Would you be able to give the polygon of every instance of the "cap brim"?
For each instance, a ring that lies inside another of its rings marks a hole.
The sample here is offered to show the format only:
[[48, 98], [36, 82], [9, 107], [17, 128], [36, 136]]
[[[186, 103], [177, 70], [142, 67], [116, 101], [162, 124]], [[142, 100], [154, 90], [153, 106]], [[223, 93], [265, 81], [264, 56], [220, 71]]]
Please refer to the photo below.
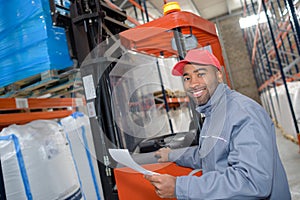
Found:
[[182, 76], [183, 74], [183, 69], [185, 65], [189, 63], [189, 62], [185, 60], [183, 60], [179, 61], [173, 68], [172, 71], [172, 75], [177, 76]]

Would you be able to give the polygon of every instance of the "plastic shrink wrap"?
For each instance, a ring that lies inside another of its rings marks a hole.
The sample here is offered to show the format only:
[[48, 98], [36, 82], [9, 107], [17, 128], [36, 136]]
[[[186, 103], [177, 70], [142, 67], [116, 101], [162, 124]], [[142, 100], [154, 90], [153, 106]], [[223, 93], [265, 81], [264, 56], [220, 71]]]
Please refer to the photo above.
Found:
[[100, 178], [98, 171], [97, 159], [96, 157], [92, 134], [90, 126], [89, 119], [86, 115], [80, 112], [74, 112], [71, 116], [61, 119], [61, 123], [64, 128], [70, 147], [75, 164], [78, 171], [81, 182], [82, 189], [83, 193], [87, 200], [100, 200], [103, 195]]
[[[276, 119], [280, 126], [284, 129], [285, 133], [294, 137], [297, 138], [297, 133], [292, 116], [291, 110], [288, 101], [285, 88], [284, 89], [284, 85], [280, 85], [275, 88], [271, 88], [269, 92], [265, 92], [261, 94], [261, 99], [264, 107], [267, 109], [269, 108], [272, 119]], [[287, 85], [292, 104], [298, 127], [300, 127], [300, 84], [299, 80], [294, 82], [287, 82]]]
[[62, 199], [75, 199], [73, 200], [83, 199], [77, 174], [68, 143], [64, 135], [63, 128], [57, 122], [49, 120], [36, 120], [24, 125], [12, 125], [3, 129], [0, 135], [0, 149], [2, 169], [6, 195], [8, 200], [41, 199], [45, 200]]
[[0, 0], [0, 75], [0, 87], [8, 85], [12, 83], [52, 69], [59, 70], [72, 66], [73, 63], [70, 57], [65, 32], [63, 28], [53, 26], [51, 16], [49, 1], [47, 0], [10, 0], [8, 1]]

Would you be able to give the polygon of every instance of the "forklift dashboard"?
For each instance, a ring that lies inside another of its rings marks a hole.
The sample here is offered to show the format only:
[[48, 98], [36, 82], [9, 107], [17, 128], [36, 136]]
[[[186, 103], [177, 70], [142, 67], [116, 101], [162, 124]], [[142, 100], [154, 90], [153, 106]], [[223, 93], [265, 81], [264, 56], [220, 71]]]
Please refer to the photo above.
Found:
[[171, 134], [169, 134], [148, 139], [141, 141], [137, 148], [138, 148], [140, 153], [144, 153], [153, 152], [161, 148], [165, 147], [169, 147], [172, 149], [182, 148], [185, 147], [192, 146], [197, 144], [196, 134], [196, 130], [193, 130], [189, 132], [183, 132]]

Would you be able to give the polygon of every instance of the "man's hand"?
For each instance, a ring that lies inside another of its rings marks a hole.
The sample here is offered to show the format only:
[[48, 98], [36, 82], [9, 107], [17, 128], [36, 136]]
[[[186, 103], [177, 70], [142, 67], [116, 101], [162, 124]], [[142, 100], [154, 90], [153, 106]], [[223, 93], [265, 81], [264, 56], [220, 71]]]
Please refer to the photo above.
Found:
[[155, 152], [155, 157], [159, 158], [158, 161], [159, 162], [167, 162], [169, 161], [168, 156], [171, 150], [168, 146], [167, 148], [162, 148]]
[[146, 175], [144, 176], [145, 178], [146, 179], [151, 182], [151, 183], [155, 188], [156, 193], [159, 197], [164, 198], [175, 198], [175, 193], [176, 177], [166, 174], [161, 174], [159, 175]]

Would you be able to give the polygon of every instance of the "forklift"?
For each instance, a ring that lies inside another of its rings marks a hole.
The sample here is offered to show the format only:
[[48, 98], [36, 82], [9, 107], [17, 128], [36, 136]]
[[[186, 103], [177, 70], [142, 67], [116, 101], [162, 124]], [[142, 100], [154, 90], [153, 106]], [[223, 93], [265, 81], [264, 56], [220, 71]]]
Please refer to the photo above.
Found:
[[[184, 58], [188, 50], [198, 48], [206, 49], [214, 53], [221, 63], [224, 67], [222, 51], [214, 24], [190, 12], [181, 11], [179, 5], [173, 2], [164, 5], [164, 16], [144, 24], [132, 28], [125, 23], [129, 18], [124, 11], [112, 7], [112, 3], [104, 0], [49, 0], [53, 25], [63, 27], [67, 36], [68, 46], [71, 58], [76, 61], [76, 68], [80, 68], [80, 74], [84, 89], [87, 111], [90, 122], [103, 194], [102, 198], [107, 200], [132, 199], [132, 196], [124, 194], [124, 188], [131, 185], [119, 182], [122, 178], [117, 178], [123, 173], [117, 170], [118, 164], [111, 157], [108, 151], [109, 148], [128, 149], [135, 161], [142, 165], [152, 165], [157, 161], [152, 153], [163, 147], [183, 148], [198, 144], [198, 137], [202, 122], [201, 117], [195, 112], [194, 105], [184, 91], [183, 84], [181, 78], [171, 76], [171, 70], [175, 63]], [[5, 193], [3, 185], [0, 179], [0, 199]], [[179, 175], [175, 165], [171, 167], [174, 173]], [[229, 81], [225, 66], [223, 71]], [[163, 166], [164, 170], [169, 168]], [[135, 177], [126, 175], [125, 177]]]

